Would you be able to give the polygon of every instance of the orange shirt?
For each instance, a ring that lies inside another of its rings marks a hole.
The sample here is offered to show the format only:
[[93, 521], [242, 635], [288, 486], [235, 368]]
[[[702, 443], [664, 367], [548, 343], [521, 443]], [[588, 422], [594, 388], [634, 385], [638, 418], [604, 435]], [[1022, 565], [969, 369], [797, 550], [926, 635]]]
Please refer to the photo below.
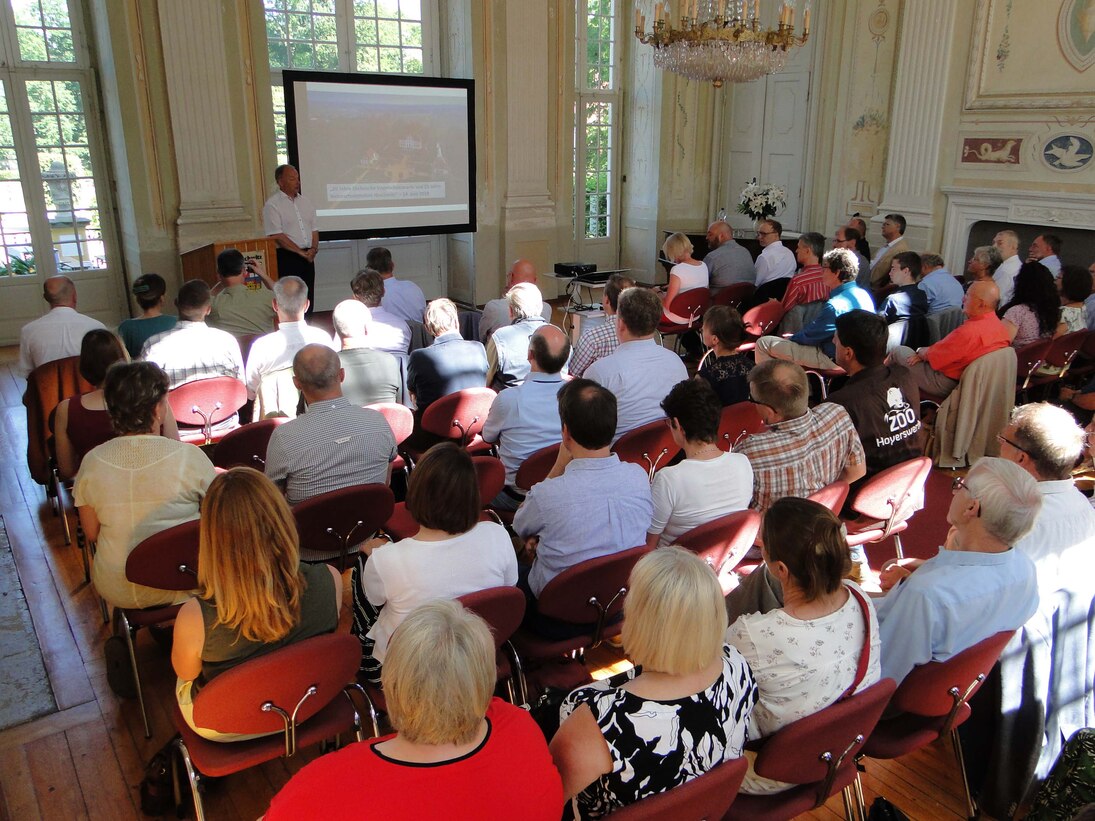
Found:
[[954, 380], [958, 380], [967, 366], [975, 359], [983, 355], [1010, 345], [1010, 340], [1002, 322], [995, 313], [991, 311], [977, 317], [967, 317], [965, 322], [941, 340], [928, 348], [925, 358], [933, 369]]

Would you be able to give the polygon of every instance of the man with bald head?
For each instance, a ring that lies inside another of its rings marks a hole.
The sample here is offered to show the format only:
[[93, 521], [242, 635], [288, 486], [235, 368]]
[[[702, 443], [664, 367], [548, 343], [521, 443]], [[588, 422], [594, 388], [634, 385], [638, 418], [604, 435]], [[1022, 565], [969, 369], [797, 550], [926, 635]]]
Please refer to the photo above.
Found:
[[[510, 324], [512, 320], [510, 315], [509, 304], [504, 295], [502, 298], [491, 300], [484, 306], [479, 326], [479, 339], [485, 345], [496, 329]], [[529, 283], [536, 287], [537, 277], [535, 265], [528, 259], [517, 259], [511, 266], [506, 276], [506, 282], [503, 295], [515, 285], [521, 283]], [[540, 313], [546, 323], [551, 320], [551, 306], [545, 302], [542, 306]]]
[[891, 352], [890, 361], [909, 368], [921, 391], [943, 398], [953, 391], [966, 367], [979, 357], [1010, 345], [1010, 338], [996, 312], [1000, 290], [992, 280], [973, 282], [966, 293], [962, 305], [966, 318], [965, 322], [937, 343], [914, 351], [903, 345]]
[[[275, 429], [270, 439], [265, 466], [265, 474], [283, 489], [290, 504], [295, 504], [323, 493], [359, 484], [388, 483], [390, 476], [390, 463], [396, 456], [396, 444], [390, 427], [379, 412], [353, 405], [342, 393], [341, 385], [344, 375], [338, 355], [325, 344], [306, 344], [297, 352], [292, 361], [294, 383], [303, 394], [307, 405], [305, 413]], [[310, 561], [322, 559], [326, 556], [302, 549], [302, 557]]]
[[47, 314], [25, 325], [21, 330], [19, 359], [16, 370], [19, 375], [25, 377], [38, 366], [55, 360], [79, 355], [83, 336], [89, 331], [106, 327], [98, 320], [76, 312], [77, 297], [75, 285], [69, 277], [60, 275], [46, 279], [43, 286], [43, 297], [51, 309]]
[[342, 385], [342, 391], [351, 404], [361, 406], [383, 402], [392, 403], [399, 402], [402, 382], [399, 362], [392, 354], [375, 348], [370, 339], [373, 327], [370, 309], [358, 299], [347, 299], [336, 305], [332, 317], [335, 332], [341, 346], [338, 356], [345, 375]]
[[561, 372], [570, 354], [570, 340], [562, 330], [552, 325], [542, 325], [533, 332], [529, 341], [527, 356], [529, 373], [521, 384], [501, 392], [492, 405], [482, 433], [484, 440], [498, 445], [500, 458], [506, 469], [506, 486], [491, 505], [497, 509], [516, 510], [529, 488], [518, 488], [515, 483], [517, 471], [524, 460], [539, 449], [561, 442], [561, 431], [557, 395], [563, 384]]
[[717, 220], [708, 227], [706, 237], [710, 251], [702, 258], [709, 270], [711, 289], [718, 289], [740, 282], [755, 283], [756, 271], [749, 251], [734, 240], [732, 229], [725, 220]]

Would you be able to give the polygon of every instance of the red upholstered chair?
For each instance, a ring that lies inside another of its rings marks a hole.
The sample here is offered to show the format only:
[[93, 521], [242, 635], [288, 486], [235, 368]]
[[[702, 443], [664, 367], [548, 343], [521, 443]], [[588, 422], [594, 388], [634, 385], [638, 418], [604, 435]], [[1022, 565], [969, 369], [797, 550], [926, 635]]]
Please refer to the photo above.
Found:
[[226, 469], [237, 466], [245, 466], [254, 468], [260, 471], [264, 470], [267, 448], [274, 429], [290, 419], [284, 417], [274, 417], [249, 423], [227, 433], [216, 445], [213, 452], [213, 462], [216, 467]]
[[[397, 446], [401, 445], [410, 435], [413, 431], [414, 423], [414, 416], [412, 411], [404, 405], [396, 403], [375, 403], [364, 407], [375, 410], [383, 415], [393, 433]], [[392, 463], [392, 470], [407, 470], [406, 462], [402, 455], [398, 455]]]
[[620, 634], [621, 621], [612, 621], [621, 613], [632, 567], [650, 550], [643, 545], [610, 555], [588, 560], [565, 570], [548, 582], [537, 599], [537, 610], [540, 615], [584, 629], [575, 637], [559, 640], [544, 638], [523, 627], [513, 636], [513, 644], [525, 666], [555, 661], [570, 653], [580, 653], [598, 646], [606, 639]]
[[753, 768], [758, 775], [797, 785], [782, 792], [766, 795], [739, 794], [725, 817], [726, 821], [784, 821], [821, 806], [838, 791], [843, 792], [846, 818], [855, 818], [850, 787], [855, 783], [857, 772], [855, 757], [878, 722], [896, 687], [893, 679], [884, 679], [865, 690], [784, 727], [761, 742]]
[[723, 407], [721, 415], [718, 434], [718, 444], [721, 449], [728, 451], [738, 444], [740, 440], [749, 434], [761, 432], [766, 428], [753, 402], [745, 401]]
[[837, 367], [832, 369], [810, 368], [805, 369], [808, 383], [811, 377], [817, 380], [819, 387], [820, 400], [825, 402], [831, 382], [834, 378], [846, 376], [847, 372], [842, 367]]
[[811, 494], [807, 498], [826, 507], [838, 516], [849, 493], [849, 484], [842, 480], [837, 480]]
[[[193, 718], [195, 725], [233, 734], [271, 734], [260, 738], [227, 743], [205, 740], [188, 726], [173, 698], [172, 718], [180, 737], [172, 744], [186, 771], [198, 821], [205, 820], [199, 785], [201, 776], [223, 777], [281, 757], [291, 758], [300, 749], [353, 730], [358, 741], [364, 739], [359, 715], [349, 695], [350, 689], [361, 691], [353, 682], [362, 652], [357, 638], [347, 633], [335, 633], [309, 638], [240, 664], [209, 681], [193, 699]], [[380, 734], [374, 718], [373, 734]], [[181, 799], [176, 785], [176, 803]]]
[[678, 293], [668, 307], [667, 311], [686, 319], [686, 322], [675, 322], [668, 319], [664, 314], [658, 324], [658, 331], [663, 335], [675, 335], [675, 342], [679, 344], [679, 335], [693, 329], [698, 329], [701, 325], [703, 315], [712, 304], [710, 290], [704, 287]]
[[762, 515], [754, 510], [742, 510], [718, 518], [692, 529], [676, 539], [675, 544], [692, 551], [710, 565], [718, 577], [723, 590], [727, 594], [736, 587], [733, 570], [754, 544], [761, 525]]
[[1095, 332], [1089, 331], [1084, 338], [1078, 355], [1073, 361], [1069, 370], [1070, 375], [1081, 383], [1095, 373]]
[[[172, 591], [188, 591], [196, 588], [199, 541], [199, 520], [194, 520], [170, 528], [147, 538], [138, 544], [126, 559], [125, 573], [128, 581], [157, 589]], [[115, 608], [116, 627], [126, 641], [146, 738], [150, 738], [151, 734], [135, 650], [135, 640], [139, 628], [170, 623], [174, 620], [181, 605], [169, 605], [144, 609], [132, 608]]]
[[750, 309], [742, 316], [745, 327], [746, 341], [739, 347], [738, 351], [748, 351], [755, 349], [755, 341], [766, 334], [773, 332], [778, 326], [785, 312], [780, 302], [768, 301]]
[[523, 675], [519, 661], [509, 640], [520, 626], [525, 613], [526, 603], [524, 593], [515, 587], [495, 587], [461, 596], [457, 599], [467, 609], [483, 618], [491, 629], [497, 655], [498, 681], [506, 683], [510, 702], [516, 704], [526, 703]]
[[894, 538], [897, 557], [902, 559], [903, 555], [900, 533], [907, 529], [909, 519], [924, 506], [924, 488], [932, 467], [931, 458], [919, 457], [895, 465], [877, 474], [863, 484], [850, 506], [859, 514], [859, 518], [845, 521], [847, 527], [849, 546], [854, 546], [879, 542], [890, 536]]
[[[481, 507], [484, 509], [479, 520], [501, 522], [496, 512], [489, 509], [489, 505], [501, 491], [505, 483], [505, 467], [497, 457], [480, 455], [472, 457], [478, 483]], [[391, 514], [383, 525], [383, 529], [395, 542], [413, 536], [419, 531], [419, 525], [413, 518], [407, 509], [405, 501], [394, 504]]]
[[742, 303], [747, 299], [753, 295], [756, 289], [752, 283], [746, 282], [738, 282], [722, 288], [715, 294], [712, 300], [712, 305], [720, 305], [732, 307], [739, 310]]
[[[858, 757], [863, 758], [894, 759], [921, 748], [941, 737], [950, 735], [964, 786], [969, 818], [977, 815], [969, 791], [957, 728], [969, 718], [972, 712], [968, 702], [980, 687], [1015, 632], [1003, 631], [990, 637], [945, 661], [932, 661], [914, 668], [905, 678], [890, 702], [889, 716], [880, 721], [870, 734]], [[857, 795], [863, 795], [857, 784]]]
[[1054, 340], [1050, 338], [1045, 338], [1016, 349], [1017, 365], [1017, 400], [1025, 402], [1030, 388], [1035, 384], [1042, 384], [1037, 374], [1038, 369], [1046, 363], [1046, 357]]
[[[488, 387], [464, 389], [442, 397], [429, 405], [421, 416], [421, 428], [430, 433], [456, 442], [473, 453], [489, 451], [490, 447], [479, 436], [485, 423], [491, 406], [497, 394]], [[421, 452], [410, 451], [413, 462], [421, 457]]]
[[[559, 444], [554, 444], [541, 449], [528, 456], [518, 469], [515, 479], [516, 487], [526, 491], [531, 490], [532, 486], [545, 479], [558, 458]], [[493, 513], [505, 524], [512, 524], [515, 511], [497, 510]]]
[[612, 812], [611, 817], [617, 821], [662, 821], [669, 818], [678, 821], [698, 821], [722, 818], [734, 801], [748, 768], [748, 760], [743, 757], [725, 761], [691, 781]]
[[382, 484], [366, 484], [351, 486], [319, 495], [294, 505], [293, 512], [299, 533], [302, 561], [324, 561], [343, 571], [348, 567], [351, 548], [371, 538], [391, 516], [394, 505], [394, 497], [389, 487]]
[[[184, 441], [202, 445], [210, 444], [224, 436], [224, 431], [213, 434], [213, 426], [233, 416], [247, 401], [246, 387], [240, 379], [222, 376], [193, 381], [179, 386], [168, 393], [168, 401], [177, 422], [180, 426], [180, 438]], [[188, 430], [182, 426], [193, 426]]]
[[665, 420], [657, 420], [632, 430], [620, 437], [612, 448], [621, 461], [638, 464], [646, 470], [651, 481], [657, 470], [666, 466], [679, 450], [673, 439], [672, 434]]

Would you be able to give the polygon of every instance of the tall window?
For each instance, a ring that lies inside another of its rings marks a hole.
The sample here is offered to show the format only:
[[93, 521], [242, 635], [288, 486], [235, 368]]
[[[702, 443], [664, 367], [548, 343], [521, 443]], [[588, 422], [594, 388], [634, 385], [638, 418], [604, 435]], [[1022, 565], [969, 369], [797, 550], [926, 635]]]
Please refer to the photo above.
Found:
[[616, 25], [617, 0], [577, 0], [577, 86], [574, 143], [575, 187], [575, 233], [577, 239], [612, 239], [616, 232], [616, 140], [619, 103]]
[[106, 167], [95, 128], [99, 119], [91, 115], [92, 77], [79, 20], [72, 17], [69, 0], [6, 0], [0, 4], [0, 154], [0, 280], [30, 275], [107, 268], [107, 253], [103, 238], [103, 199], [93, 170]]
[[433, 0], [264, 0], [270, 63], [273, 74], [273, 95], [277, 152], [280, 164], [287, 162], [284, 97], [281, 69], [293, 69], [348, 72], [387, 72], [422, 74], [427, 66], [424, 30], [429, 24]]

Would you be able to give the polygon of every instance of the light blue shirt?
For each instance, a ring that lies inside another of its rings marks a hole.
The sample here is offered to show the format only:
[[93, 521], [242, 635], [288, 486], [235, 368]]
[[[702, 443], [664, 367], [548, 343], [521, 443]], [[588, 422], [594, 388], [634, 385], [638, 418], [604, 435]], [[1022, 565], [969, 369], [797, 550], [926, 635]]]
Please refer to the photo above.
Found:
[[1038, 261], [1050, 271], [1054, 278], [1058, 278], [1060, 275], [1062, 263], [1057, 255], [1051, 255]]
[[946, 268], [939, 268], [929, 273], [918, 283], [918, 287], [925, 292], [928, 298], [928, 314], [934, 314], [952, 308], [961, 308], [964, 295], [963, 287]]
[[499, 455], [506, 469], [506, 483], [513, 488], [517, 471], [524, 459], [540, 449], [561, 441], [561, 426], [558, 407], [557, 395], [563, 384], [561, 375], [533, 372], [519, 386], [502, 391], [493, 402], [482, 432], [483, 439], [491, 443], [498, 443]]
[[1018, 629], [1036, 612], [1039, 599], [1035, 566], [1023, 552], [1014, 549], [1001, 553], [950, 551], [941, 549], [937, 555], [924, 563], [883, 598], [874, 600], [879, 623], [882, 648], [882, 675], [900, 683], [913, 668], [932, 660], [943, 661], [999, 632]]
[[399, 280], [393, 276], [384, 280], [385, 291], [381, 303], [382, 307], [406, 321], [422, 322], [426, 305], [425, 297], [420, 287], [414, 282], [407, 280]]
[[515, 515], [513, 528], [523, 538], [538, 535], [540, 539], [529, 577], [530, 588], [537, 597], [549, 581], [564, 570], [585, 561], [645, 544], [653, 513], [650, 485], [645, 471], [636, 464], [621, 462], [614, 453], [607, 457], [575, 459], [568, 464], [561, 476], [540, 482], [530, 491]]
[[1095, 330], [1095, 293], [1094, 293], [1086, 299], [1084, 303], [1086, 311], [1085, 312], [1087, 319], [1087, 326], [1089, 330]]
[[583, 375], [601, 385], [615, 394], [618, 403], [615, 441], [623, 434], [650, 422], [665, 418], [660, 403], [677, 383], [688, 378], [687, 369], [679, 356], [659, 345], [652, 338], [622, 342], [613, 353], [594, 362]]

